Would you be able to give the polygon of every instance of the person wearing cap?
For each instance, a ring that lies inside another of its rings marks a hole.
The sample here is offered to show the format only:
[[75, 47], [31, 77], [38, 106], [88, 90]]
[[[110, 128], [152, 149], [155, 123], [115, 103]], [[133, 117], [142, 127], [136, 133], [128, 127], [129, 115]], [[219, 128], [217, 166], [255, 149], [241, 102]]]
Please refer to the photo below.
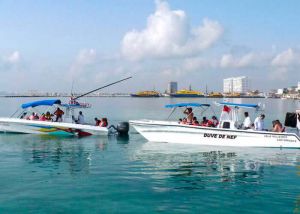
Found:
[[265, 116], [266, 115], [262, 114], [256, 118], [254, 122], [254, 126], [255, 130], [260, 131], [266, 130], [264, 128], [264, 120]]

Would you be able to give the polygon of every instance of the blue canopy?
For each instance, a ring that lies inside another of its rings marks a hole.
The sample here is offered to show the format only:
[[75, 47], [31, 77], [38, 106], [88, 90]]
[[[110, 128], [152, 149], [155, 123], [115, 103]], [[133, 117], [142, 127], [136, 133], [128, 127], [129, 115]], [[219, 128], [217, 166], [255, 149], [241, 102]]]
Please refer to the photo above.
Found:
[[54, 99], [52, 100], [43, 100], [31, 102], [22, 104], [21, 106], [23, 109], [31, 107], [44, 106], [51, 106], [55, 104], [61, 104], [61, 101], [58, 99]]
[[234, 107], [250, 108], [257, 108], [260, 106], [257, 104], [249, 104], [233, 103], [225, 102], [221, 102], [216, 104], [223, 105]]
[[173, 104], [165, 105], [165, 108], [169, 108], [184, 107], [201, 107], [203, 106], [208, 107], [211, 105], [209, 104], [193, 103], [176, 103], [178, 104]]

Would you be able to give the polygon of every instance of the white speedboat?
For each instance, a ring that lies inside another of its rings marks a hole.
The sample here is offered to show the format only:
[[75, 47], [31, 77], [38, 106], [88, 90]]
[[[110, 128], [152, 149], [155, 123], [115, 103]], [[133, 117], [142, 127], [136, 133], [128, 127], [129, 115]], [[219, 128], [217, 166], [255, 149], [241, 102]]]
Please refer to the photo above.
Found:
[[[282, 132], [282, 133], [266, 131], [256, 131], [251, 129], [243, 130], [238, 128], [238, 109], [243, 108], [259, 109], [260, 106], [255, 104], [218, 103], [222, 106], [231, 107], [231, 112], [222, 112], [219, 125], [216, 127], [208, 127], [189, 125], [180, 124], [176, 121], [139, 120], [132, 120], [128, 122], [143, 136], [150, 142], [166, 142], [170, 143], [193, 144], [199, 145], [220, 146], [249, 147], [267, 147], [290, 148], [300, 148], [300, 137], [295, 133]], [[182, 107], [199, 107], [201, 108], [210, 106], [209, 104], [187, 103], [182, 103], [178, 104], [165, 106], [174, 109]]]
[[[60, 100], [56, 99], [51, 100], [43, 100], [22, 104], [22, 110], [17, 117], [4, 118], [0, 118], [0, 132], [13, 133], [37, 134], [60, 135], [74, 135], [78, 136], [99, 135], [107, 135], [109, 131], [107, 127], [103, 127], [86, 124], [79, 124], [75, 123], [74, 118], [74, 110], [78, 108], [86, 108], [79, 104], [62, 104]], [[37, 113], [38, 111], [37, 107], [49, 107], [46, 111], [50, 111], [49, 108], [53, 108], [58, 107], [64, 110], [64, 114], [61, 122], [46, 121], [34, 120], [29, 120], [25, 118], [25, 115], [29, 115], [29, 113], [33, 112]]]
[[[129, 126], [128, 122], [123, 122], [119, 123], [116, 127], [112, 125], [107, 129], [107, 120], [103, 118], [104, 119], [105, 127], [87, 124], [82, 121], [78, 119], [76, 122], [74, 115], [74, 110], [82, 108], [89, 108], [92, 106], [87, 103], [82, 103], [78, 102], [78, 98], [85, 96], [94, 92], [110, 86], [124, 81], [133, 78], [129, 77], [123, 79], [113, 82], [101, 87], [87, 92], [81, 95], [75, 97], [72, 92], [70, 102], [67, 104], [62, 104], [59, 99], [46, 100], [42, 100], [26, 103], [21, 105], [22, 110], [17, 117], [13, 117], [20, 111], [15, 112], [10, 118], [0, 118], [0, 132], [13, 133], [38, 134], [59, 135], [74, 135], [78, 136], [99, 135], [107, 135], [111, 129], [110, 133], [117, 134], [121, 136], [128, 136]], [[46, 111], [48, 114], [48, 118], [36, 109], [36, 107], [58, 107], [64, 109], [63, 113], [60, 112], [59, 121], [56, 117], [55, 123], [51, 118], [51, 114], [49, 109], [44, 110], [44, 114]], [[43, 115], [43, 119], [33, 116], [38, 112]], [[32, 118], [28, 117], [29, 113], [33, 113]]]

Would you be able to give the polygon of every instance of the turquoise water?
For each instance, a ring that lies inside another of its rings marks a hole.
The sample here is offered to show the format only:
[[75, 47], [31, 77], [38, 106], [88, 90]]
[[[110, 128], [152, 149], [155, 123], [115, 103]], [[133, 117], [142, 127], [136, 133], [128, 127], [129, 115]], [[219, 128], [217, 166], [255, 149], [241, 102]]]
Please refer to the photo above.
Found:
[[[195, 146], [157, 143], [149, 143], [132, 129], [128, 139], [120, 139], [114, 136], [106, 137], [66, 138], [60, 138], [41, 136], [0, 134], [0, 213], [157, 213], [198, 213], [202, 212], [221, 213], [300, 213], [300, 150], [220, 148], [203, 147]], [[91, 98], [86, 100], [93, 104], [94, 108], [84, 112], [89, 121], [96, 115], [109, 117], [111, 123], [130, 119], [147, 118], [167, 118], [168, 110], [161, 108], [164, 104], [184, 101], [179, 99], [158, 98], [154, 99], [110, 98]], [[300, 108], [299, 102], [284, 100], [266, 100], [262, 99], [254, 101], [266, 103], [267, 126], [274, 117], [283, 120], [284, 112]], [[12, 115], [17, 105], [30, 99], [2, 99], [1, 116]], [[190, 101], [211, 102], [215, 100], [196, 99]], [[248, 102], [244, 98], [237, 101]]]

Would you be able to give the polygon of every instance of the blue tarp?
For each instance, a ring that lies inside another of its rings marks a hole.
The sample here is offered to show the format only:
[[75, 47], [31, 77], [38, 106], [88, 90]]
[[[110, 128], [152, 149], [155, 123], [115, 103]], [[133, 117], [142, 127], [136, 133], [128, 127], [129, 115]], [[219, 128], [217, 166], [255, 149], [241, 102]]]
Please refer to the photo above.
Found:
[[237, 107], [252, 108], [257, 108], [260, 106], [257, 104], [247, 104], [233, 103], [225, 102], [221, 102], [217, 104], [224, 105], [233, 107]]
[[176, 103], [178, 104], [173, 104], [165, 105], [165, 108], [169, 108], [184, 107], [201, 107], [203, 106], [208, 107], [211, 105], [209, 104], [192, 103]]
[[61, 104], [61, 101], [58, 99], [54, 99], [52, 100], [43, 100], [31, 102], [22, 104], [21, 106], [23, 109], [31, 107], [44, 106], [51, 106], [55, 104]]

